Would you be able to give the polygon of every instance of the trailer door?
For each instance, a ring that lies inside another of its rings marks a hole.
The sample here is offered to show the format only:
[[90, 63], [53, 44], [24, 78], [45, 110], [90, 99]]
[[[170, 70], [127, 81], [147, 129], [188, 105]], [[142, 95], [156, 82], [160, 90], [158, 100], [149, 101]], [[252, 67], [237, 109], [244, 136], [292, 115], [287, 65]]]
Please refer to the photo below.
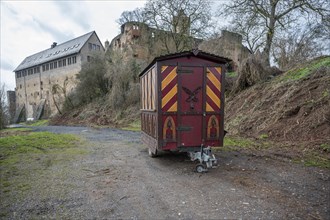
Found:
[[204, 129], [203, 116], [203, 108], [205, 88], [204, 81], [204, 67], [199, 67], [179, 66], [177, 71], [179, 76], [178, 91], [178, 125], [177, 129], [178, 133], [178, 147], [195, 147], [200, 146], [203, 142], [203, 133]]

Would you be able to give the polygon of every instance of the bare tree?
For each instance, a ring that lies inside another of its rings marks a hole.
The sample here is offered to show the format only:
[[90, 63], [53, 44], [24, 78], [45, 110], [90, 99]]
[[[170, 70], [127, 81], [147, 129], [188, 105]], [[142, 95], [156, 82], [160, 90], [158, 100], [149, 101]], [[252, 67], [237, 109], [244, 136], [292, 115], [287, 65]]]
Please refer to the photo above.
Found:
[[2, 84], [0, 88], [0, 130], [4, 129], [5, 127], [8, 123], [9, 116], [8, 113], [8, 109], [6, 103], [6, 99], [5, 84]]
[[72, 102], [70, 97], [68, 95], [68, 86], [70, 82], [72, 83], [74, 79], [72, 78], [74, 77], [66, 77], [64, 81], [62, 87], [60, 84], [56, 83], [51, 83], [53, 84], [51, 88], [51, 90], [53, 101], [57, 110], [58, 110], [59, 114], [62, 114], [61, 110], [60, 105], [65, 102], [65, 105], [66, 103], [67, 107], [74, 108], [74, 106]]
[[262, 25], [260, 20], [256, 19], [252, 19], [250, 20], [246, 18], [246, 15], [242, 15], [244, 16], [238, 17], [232, 21], [230, 25], [224, 28], [225, 29], [229, 30], [229, 31], [238, 33], [243, 36], [242, 37], [243, 42], [247, 47], [253, 54], [257, 52], [259, 50], [265, 45], [265, 41], [266, 29], [264, 28], [260, 28]]
[[145, 15], [145, 12], [143, 8], [137, 8], [132, 11], [124, 11], [121, 15], [119, 19], [115, 21], [120, 25], [125, 24], [127, 22], [143, 22], [143, 23], [147, 21], [147, 19]]
[[152, 28], [159, 30], [155, 37], [162, 45], [166, 52], [167, 53], [179, 52], [193, 48], [198, 41], [196, 38], [204, 38], [210, 34], [210, 30], [212, 30], [213, 26], [211, 22], [211, 11], [210, 1], [206, 0], [148, 0], [144, 8], [131, 11], [124, 11], [117, 22], [120, 24], [130, 21], [144, 22]]
[[259, 39], [264, 41], [263, 54], [265, 64], [269, 66], [270, 64], [270, 54], [275, 34], [281, 29], [286, 29], [293, 25], [302, 21], [302, 18], [306, 18], [306, 21], [320, 21], [326, 19], [329, 15], [329, 0], [232, 0], [220, 7], [221, 15], [226, 16], [232, 16], [233, 20], [233, 23], [237, 25], [241, 23], [241, 28], [247, 33], [249, 33], [248, 29], [256, 27], [260, 29], [260, 33], [264, 35], [263, 39]]
[[[272, 51], [274, 59], [282, 70], [287, 70], [293, 67], [298, 64], [322, 54], [323, 46], [321, 43], [325, 35], [323, 26], [317, 25], [310, 27], [310, 26], [300, 29], [296, 29], [293, 31], [288, 32], [284, 34], [279, 37], [275, 37], [274, 39]], [[329, 35], [327, 40], [329, 43]], [[324, 45], [327, 46], [329, 50], [329, 45]]]

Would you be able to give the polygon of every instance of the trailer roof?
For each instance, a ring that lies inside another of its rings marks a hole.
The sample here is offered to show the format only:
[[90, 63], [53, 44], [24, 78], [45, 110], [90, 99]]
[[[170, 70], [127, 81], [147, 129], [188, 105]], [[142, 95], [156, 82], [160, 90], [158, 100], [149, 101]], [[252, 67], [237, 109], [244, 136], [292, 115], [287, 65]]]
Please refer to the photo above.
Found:
[[156, 63], [156, 62], [165, 60], [177, 58], [189, 56], [193, 56], [216, 62], [224, 64], [228, 63], [233, 60], [227, 58], [218, 56], [213, 54], [201, 51], [201, 50], [194, 49], [190, 51], [185, 51], [178, 53], [169, 54], [161, 56], [154, 58], [154, 60], [138, 75], [141, 76], [152, 66]]

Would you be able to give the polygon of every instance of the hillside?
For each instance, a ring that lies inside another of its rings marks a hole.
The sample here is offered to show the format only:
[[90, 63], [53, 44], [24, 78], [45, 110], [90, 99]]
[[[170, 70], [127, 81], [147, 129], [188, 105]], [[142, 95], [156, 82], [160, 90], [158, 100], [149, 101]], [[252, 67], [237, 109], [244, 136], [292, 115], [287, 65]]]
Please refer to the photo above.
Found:
[[297, 155], [311, 152], [326, 153], [329, 158], [330, 148], [330, 57], [321, 57], [262, 83], [258, 84], [251, 87], [234, 96], [231, 96], [226, 99], [225, 114], [226, 119], [225, 126], [230, 135], [253, 138], [256, 140], [271, 141], [271, 145], [280, 145], [281, 150], [281, 154], [286, 154]]

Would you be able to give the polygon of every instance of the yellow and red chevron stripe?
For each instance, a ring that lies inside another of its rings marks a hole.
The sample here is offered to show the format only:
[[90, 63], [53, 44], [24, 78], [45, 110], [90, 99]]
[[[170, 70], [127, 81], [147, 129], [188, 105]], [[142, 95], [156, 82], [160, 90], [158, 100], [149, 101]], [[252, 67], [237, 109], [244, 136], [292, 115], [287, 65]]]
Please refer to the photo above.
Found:
[[221, 103], [221, 67], [208, 67], [207, 70], [207, 74], [206, 93], [206, 111], [209, 112], [220, 111]]
[[165, 112], [172, 112], [177, 111], [177, 87], [178, 89], [177, 82], [177, 73], [176, 71], [177, 67], [175, 66], [162, 66], [161, 69], [161, 80], [162, 78], [161, 85], [161, 92], [162, 96], [161, 103], [162, 111]]

